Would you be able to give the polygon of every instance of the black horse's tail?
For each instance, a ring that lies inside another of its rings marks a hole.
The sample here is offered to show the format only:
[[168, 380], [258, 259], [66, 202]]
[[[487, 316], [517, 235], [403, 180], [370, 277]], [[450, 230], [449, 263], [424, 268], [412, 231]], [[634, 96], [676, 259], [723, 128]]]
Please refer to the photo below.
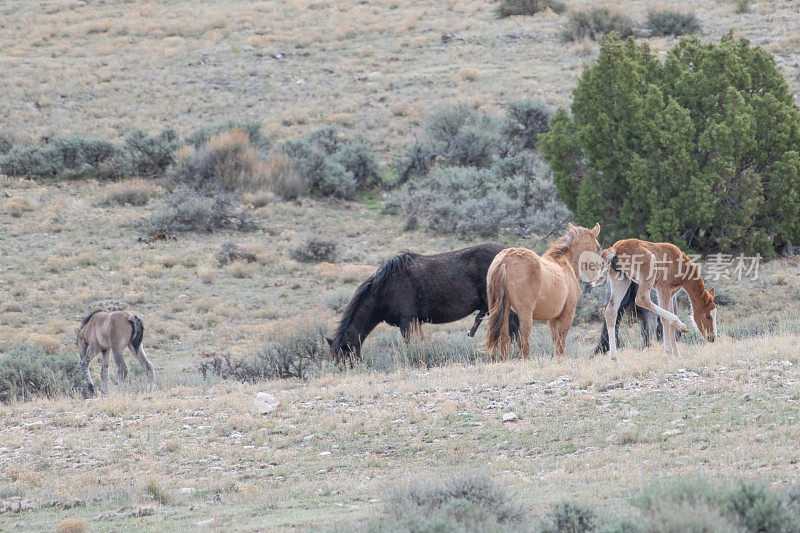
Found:
[[129, 317], [129, 321], [132, 327], [132, 333], [130, 343], [137, 353], [139, 352], [142, 343], [144, 330], [143, 323], [136, 315]]

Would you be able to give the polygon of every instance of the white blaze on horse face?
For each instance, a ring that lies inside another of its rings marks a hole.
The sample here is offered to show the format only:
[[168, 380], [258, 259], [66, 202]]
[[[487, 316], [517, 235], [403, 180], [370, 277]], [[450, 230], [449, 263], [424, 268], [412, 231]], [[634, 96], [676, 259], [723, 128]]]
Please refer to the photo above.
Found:
[[715, 339], [717, 336], [717, 312], [716, 307], [709, 312], [712, 318], [713, 335]]

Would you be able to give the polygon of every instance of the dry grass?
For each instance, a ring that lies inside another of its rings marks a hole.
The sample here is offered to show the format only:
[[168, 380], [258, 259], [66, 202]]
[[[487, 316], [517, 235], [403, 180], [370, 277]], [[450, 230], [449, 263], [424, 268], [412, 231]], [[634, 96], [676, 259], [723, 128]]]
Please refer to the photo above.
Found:
[[67, 518], [59, 522], [56, 527], [56, 533], [87, 533], [90, 529], [88, 522], [80, 518]]
[[33, 207], [30, 201], [24, 197], [12, 197], [7, 200], [5, 204], [5, 210], [13, 217], [19, 218], [25, 213], [33, 210]]
[[[290, 1], [280, 4], [264, 0], [198, 3], [189, 1], [132, 3], [118, 0], [100, 3], [50, 2], [41, 14], [37, 5], [16, 0], [4, 8], [0, 42], [4, 52], [0, 67], [10, 74], [1, 103], [6, 129], [35, 138], [49, 131], [70, 131], [113, 138], [136, 126], [155, 131], [170, 123], [186, 133], [196, 128], [230, 120], [263, 122], [267, 134], [277, 139], [295, 137], [339, 117], [353, 133], [363, 135], [386, 157], [399, 153], [413, 139], [419, 119], [434, 108], [457, 99], [470, 101], [479, 97], [490, 108], [524, 97], [536, 98], [553, 107], [567, 105], [576, 80], [572, 72], [597, 53], [597, 44], [589, 44], [589, 55], [577, 55], [557, 38], [565, 17], [547, 10], [534, 16], [496, 19], [497, 2], [481, 1], [423, 4], [408, 1], [384, 0], [362, 4], [338, 0], [325, 4]], [[766, 1], [751, 4], [749, 14], [737, 14], [735, 2], [695, 2], [680, 0], [668, 3], [671, 9], [696, 12], [704, 29], [703, 39], [716, 39], [732, 29], [755, 42], [776, 41], [796, 33], [800, 17], [792, 2]], [[795, 91], [800, 85], [795, 49], [778, 50], [779, 67]], [[625, 5], [627, 15], [643, 21], [648, 11], [665, 3], [649, 0]], [[482, 74], [474, 81], [462, 83], [452, 75], [461, 68], [475, 68]], [[586, 0], [568, 1], [570, 10], [603, 4]], [[396, 114], [394, 109], [413, 104], [421, 114]], [[454, 38], [443, 44], [442, 33], [452, 33]], [[148, 91], [140, 91], [143, 78], [148, 80]], [[481, 57], [481, 64], [466, 64]]]

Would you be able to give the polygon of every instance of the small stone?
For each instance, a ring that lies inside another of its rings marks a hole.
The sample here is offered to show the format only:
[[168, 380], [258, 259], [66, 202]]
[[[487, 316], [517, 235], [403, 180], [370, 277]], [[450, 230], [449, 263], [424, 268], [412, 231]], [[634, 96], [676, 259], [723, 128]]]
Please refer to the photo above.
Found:
[[502, 418], [503, 422], [507, 422], [516, 421], [518, 418], [517, 414], [513, 412], [507, 412], [502, 415]]
[[258, 392], [253, 402], [253, 407], [256, 412], [263, 415], [269, 414], [277, 410], [282, 403], [274, 396], [266, 392]]
[[326, 456], [331, 455], [331, 452], [329, 451], [323, 451], [318, 455], [322, 456]]

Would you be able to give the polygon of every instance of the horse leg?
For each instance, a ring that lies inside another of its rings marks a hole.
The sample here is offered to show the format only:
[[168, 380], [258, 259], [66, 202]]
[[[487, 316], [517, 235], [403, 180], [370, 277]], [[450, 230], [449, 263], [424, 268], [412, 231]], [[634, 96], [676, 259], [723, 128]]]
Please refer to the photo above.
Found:
[[107, 395], [108, 389], [108, 377], [109, 355], [109, 351], [110, 350], [106, 349], [101, 351], [101, 388], [103, 393]]
[[566, 338], [574, 318], [575, 314], [575, 307], [572, 310], [568, 310], [555, 320], [549, 321], [552, 339], [554, 344], [555, 354], [556, 357], [564, 357], [566, 354], [565, 348]]
[[[665, 353], [668, 355], [678, 356], [678, 349], [675, 337], [675, 323], [663, 323], [663, 342]], [[672, 294], [670, 294], [668, 290], [658, 290], [657, 292], [659, 301], [663, 303], [665, 310], [671, 313], [674, 313]]]
[[616, 326], [617, 322], [619, 308], [631, 282], [629, 279], [621, 275], [611, 272], [607, 277], [607, 282], [610, 288], [610, 293], [608, 303], [604, 314], [608, 337], [610, 358], [614, 361], [618, 359]]
[[636, 299], [636, 304], [657, 314], [662, 320], [662, 322], [669, 322], [677, 326], [680, 331], [688, 331], [686, 325], [672, 312], [668, 311], [652, 302], [650, 296], [650, 292], [654, 284], [654, 280], [650, 279], [648, 280], [643, 280], [640, 284], [639, 290]]
[[117, 369], [117, 378], [120, 383], [126, 380], [128, 373], [127, 365], [124, 361], [123, 353], [125, 345], [120, 346], [112, 346], [112, 351]]
[[94, 395], [95, 393], [94, 385], [90, 369], [90, 364], [95, 356], [94, 349], [89, 345], [86, 350], [81, 359], [81, 365], [82, 371], [85, 375], [87, 379], [88, 385], [88, 390], [91, 395]]
[[155, 374], [153, 366], [147, 357], [142, 343], [136, 351], [131, 343], [129, 343], [128, 347], [135, 356], [141, 365], [151, 383], [155, 385]]
[[[530, 359], [530, 334], [532, 327], [532, 318], [525, 318], [520, 320], [518, 343], [519, 344], [521, 357], [527, 360]], [[504, 335], [508, 335], [508, 347], [510, 347], [510, 334], [505, 333], [508, 329], [504, 323]], [[504, 355], [504, 359], [508, 361], [508, 350]]]

